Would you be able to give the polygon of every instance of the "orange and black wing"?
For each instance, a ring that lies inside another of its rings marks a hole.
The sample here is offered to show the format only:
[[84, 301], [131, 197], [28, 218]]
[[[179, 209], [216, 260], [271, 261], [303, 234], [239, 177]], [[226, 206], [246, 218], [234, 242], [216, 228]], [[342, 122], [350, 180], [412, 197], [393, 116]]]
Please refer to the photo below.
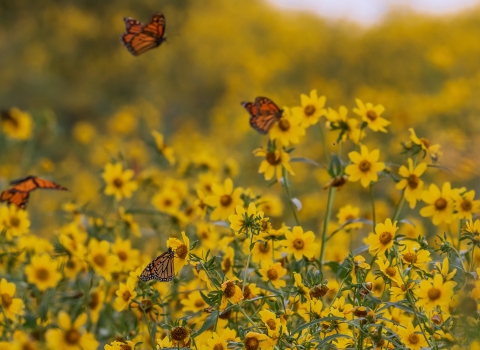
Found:
[[137, 56], [151, 49], [159, 46], [165, 40], [164, 36], [165, 28], [165, 17], [159, 13], [153, 14], [153, 16], [151, 21], [146, 25], [142, 27], [141, 23], [131, 18], [124, 18], [126, 28], [126, 32], [122, 37], [122, 41], [131, 54]]
[[8, 202], [9, 204], [13, 204], [22, 209], [26, 209], [25, 208], [28, 202], [29, 194], [28, 192], [21, 192], [17, 191], [14, 189], [7, 189], [0, 194], [0, 202]]
[[281, 118], [283, 112], [271, 99], [264, 97], [258, 97], [255, 99], [255, 103], [247, 102], [241, 104], [249, 111], [250, 115], [250, 125], [261, 134], [267, 134], [271, 127], [277, 120]]
[[58, 184], [48, 180], [43, 179], [33, 176], [29, 176], [24, 178], [13, 181], [9, 183], [12, 185], [13, 189], [19, 192], [29, 192], [34, 190], [38, 188], [45, 189], [68, 190], [68, 189]]
[[250, 125], [255, 128], [255, 119], [256, 119], [258, 115], [257, 108], [255, 104], [256, 103], [248, 102], [242, 102], [241, 105], [249, 112], [250, 116]]
[[174, 254], [173, 250], [169, 247], [168, 251], [160, 255], [156, 259], [149, 263], [139, 277], [142, 281], [146, 282], [150, 280], [155, 279], [162, 282], [166, 282], [171, 281], [174, 277]]

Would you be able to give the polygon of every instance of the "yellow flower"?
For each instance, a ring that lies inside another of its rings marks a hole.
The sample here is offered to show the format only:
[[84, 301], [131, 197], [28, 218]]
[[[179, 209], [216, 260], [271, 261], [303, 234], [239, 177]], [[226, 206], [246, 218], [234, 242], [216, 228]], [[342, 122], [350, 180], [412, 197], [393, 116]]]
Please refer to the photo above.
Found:
[[207, 344], [199, 349], [203, 350], [207, 350], [216, 349], [221, 350], [219, 349], [227, 350], [228, 344], [228, 343], [224, 333], [220, 335], [215, 332], [214, 331], [211, 338], [207, 340]]
[[227, 219], [229, 215], [233, 213], [236, 206], [242, 204], [242, 201], [240, 197], [242, 190], [239, 188], [234, 189], [232, 180], [228, 178], [224, 181], [224, 186], [220, 186], [214, 183], [212, 189], [214, 194], [209, 196], [205, 199], [205, 203], [210, 206], [215, 208], [210, 215], [210, 220], [223, 220]]
[[108, 120], [108, 126], [109, 130], [113, 133], [124, 134], [130, 134], [136, 129], [139, 118], [136, 115], [137, 111], [134, 107], [128, 106], [123, 106], [120, 110], [116, 112], [112, 118]]
[[12, 108], [8, 111], [4, 111], [0, 113], [0, 119], [2, 128], [4, 133], [10, 138], [20, 140], [26, 140], [31, 138], [33, 127], [33, 122], [31, 117], [27, 112], [23, 112], [16, 108]]
[[418, 298], [416, 305], [424, 308], [426, 312], [432, 311], [435, 307], [439, 306], [443, 311], [448, 313], [448, 306], [454, 294], [454, 288], [457, 282], [451, 281], [444, 282], [441, 274], [435, 274], [432, 279], [420, 281], [419, 287], [414, 291]]
[[79, 142], [83, 144], [89, 144], [96, 136], [96, 131], [95, 126], [88, 122], [84, 121], [82, 121], [75, 123], [75, 124], [72, 132], [75, 139]]
[[35, 285], [40, 291], [44, 291], [48, 288], [52, 288], [56, 287], [62, 276], [58, 271], [58, 265], [56, 261], [52, 259], [46, 254], [39, 256], [33, 256], [29, 265], [27, 265], [25, 269], [25, 273], [27, 277], [28, 282]]
[[254, 203], [250, 203], [247, 211], [241, 206], [236, 206], [236, 214], [230, 215], [228, 218], [230, 222], [230, 228], [238, 233], [247, 232], [258, 227], [258, 221], [262, 220], [264, 215], [262, 211], [257, 211], [256, 207]]
[[87, 233], [82, 230], [79, 225], [74, 222], [69, 224], [62, 227], [60, 231], [59, 240], [61, 245], [73, 256], [82, 259], [84, 259], [87, 250], [84, 244], [87, 238]]
[[196, 191], [197, 195], [198, 198], [195, 200], [194, 205], [195, 210], [196, 214], [199, 218], [203, 220], [205, 217], [207, 211], [207, 207], [208, 207], [204, 200], [205, 200], [206, 196], [205, 195], [202, 191], [197, 189]]
[[222, 299], [220, 307], [220, 310], [224, 310], [228, 305], [228, 301], [229, 301], [234, 304], [236, 304], [240, 302], [243, 298], [242, 290], [241, 290], [239, 286], [234, 283], [234, 281], [230, 280], [227, 279], [222, 285], [222, 290], [223, 292]]
[[425, 339], [424, 334], [419, 325], [414, 328], [412, 323], [406, 324], [406, 328], [400, 327], [397, 328], [397, 332], [400, 337], [400, 340], [405, 344], [406, 348], [413, 350], [420, 350], [429, 346]]
[[119, 214], [121, 219], [125, 224], [128, 229], [137, 237], [141, 237], [141, 234], [140, 229], [138, 223], [135, 222], [132, 214], [128, 214], [126, 213], [124, 208], [120, 206], [119, 210]]
[[406, 245], [405, 250], [400, 253], [403, 261], [406, 265], [415, 266], [421, 268], [427, 263], [431, 261], [430, 252], [424, 249], [420, 249], [420, 245], [416, 242], [410, 241], [402, 241]]
[[290, 157], [287, 153], [280, 149], [270, 151], [260, 148], [253, 151], [255, 156], [266, 157], [261, 163], [258, 173], [264, 173], [265, 180], [269, 181], [275, 176], [278, 182], [283, 176], [283, 167], [287, 171], [292, 175], [295, 175], [292, 168], [290, 164]]
[[304, 284], [303, 283], [301, 274], [294, 272], [293, 277], [294, 275], [294, 285], [299, 293], [299, 294], [303, 295], [306, 299], [311, 300], [310, 293], [310, 289]]
[[104, 240], [99, 242], [96, 238], [92, 238], [89, 243], [89, 249], [88, 260], [96, 273], [104, 277], [107, 281], [111, 281], [112, 273], [119, 271], [119, 260], [117, 256], [110, 253], [110, 246], [109, 242]]
[[106, 164], [102, 176], [106, 183], [106, 187], [104, 193], [107, 195], [114, 195], [117, 201], [119, 201], [123, 198], [129, 198], [132, 196], [132, 192], [136, 190], [138, 186], [136, 182], [131, 180], [134, 174], [132, 170], [128, 169], [124, 170], [123, 169], [122, 163], [118, 162], [114, 164], [110, 163]]
[[415, 208], [417, 200], [420, 200], [422, 197], [422, 193], [424, 182], [420, 178], [428, 167], [424, 162], [419, 164], [413, 169], [413, 162], [410, 157], [408, 160], [408, 169], [403, 164], [399, 170], [399, 175], [403, 177], [396, 185], [397, 190], [405, 190], [404, 195], [406, 200], [409, 202], [410, 208]]
[[381, 257], [376, 260], [376, 262], [378, 265], [380, 270], [383, 274], [384, 276], [400, 285], [403, 283], [401, 277], [400, 272], [397, 266], [391, 266], [394, 264], [392, 264], [387, 260], [383, 260], [385, 259]]
[[209, 307], [209, 306], [204, 300], [201, 295], [200, 291], [189, 292], [187, 298], [185, 299], [180, 300], [180, 302], [183, 306], [182, 311], [185, 312], [193, 312], [195, 313], [200, 312]]
[[[225, 254], [222, 260], [221, 265], [221, 269], [222, 271], [225, 275], [229, 279], [234, 277], [233, 271], [234, 261], [234, 250], [232, 247], [228, 246], [225, 249]], [[247, 239], [246, 242], [248, 242]]]
[[182, 200], [177, 192], [176, 192], [171, 188], [165, 188], [153, 196], [152, 200], [152, 204], [160, 211], [171, 214], [177, 214], [182, 203]]
[[157, 345], [159, 349], [167, 348], [171, 348], [173, 347], [173, 343], [170, 340], [168, 336], [166, 336], [166, 337], [162, 339], [158, 339], [157, 341]]
[[328, 108], [328, 112], [326, 115], [327, 121], [326, 125], [328, 129], [333, 130], [340, 130], [341, 137], [337, 138], [337, 139], [345, 141], [349, 139], [356, 144], [365, 136], [365, 132], [359, 128], [359, 123], [357, 119], [353, 118], [347, 118], [348, 110], [345, 106], [340, 106], [338, 112], [334, 109]]
[[268, 349], [273, 348], [271, 344], [270, 339], [267, 335], [254, 332], [248, 332], [245, 337], [244, 341], [243, 341], [245, 349], [248, 350], [256, 350], [260, 349], [264, 350]]
[[281, 200], [278, 196], [270, 195], [266, 195], [262, 196], [257, 204], [258, 208], [263, 211], [266, 216], [273, 217], [278, 217], [282, 215], [283, 211], [283, 205]]
[[449, 274], [449, 261], [448, 257], [445, 257], [441, 265], [439, 262], [435, 262], [435, 266], [443, 277], [445, 281], [448, 281], [452, 279], [455, 275], [457, 271], [457, 270], [455, 267]]
[[[338, 211], [337, 217], [339, 225], [343, 225], [348, 221], [350, 221], [355, 220], [360, 218], [360, 208], [351, 206], [352, 205], [347, 205], [345, 206], [340, 208], [339, 213]], [[348, 230], [355, 229], [359, 229], [363, 227], [363, 223], [361, 222], [353, 222], [347, 224], [344, 229], [348, 231]]]
[[[135, 348], [135, 344], [131, 341], [127, 340], [123, 341], [113, 341], [112, 343], [108, 344], [105, 345], [104, 350], [132, 350]], [[168, 340], [168, 336], [166, 339]]]
[[350, 159], [354, 163], [349, 165], [345, 169], [345, 173], [350, 176], [349, 181], [353, 182], [360, 181], [363, 187], [367, 187], [370, 183], [378, 180], [377, 172], [381, 171], [385, 168], [385, 164], [381, 162], [378, 162], [379, 156], [380, 154], [378, 148], [369, 153], [367, 146], [361, 145], [361, 153], [353, 151], [348, 154]]
[[357, 268], [366, 269], [370, 269], [370, 265], [368, 264], [363, 256], [359, 255], [358, 255], [354, 257], [354, 265], [357, 270]]
[[74, 350], [82, 349], [85, 350], [97, 350], [99, 343], [95, 340], [94, 335], [86, 331], [81, 330], [86, 322], [88, 316], [84, 313], [78, 316], [73, 325], [66, 311], [60, 311], [58, 315], [58, 323], [59, 329], [50, 329], [46, 332], [45, 336], [47, 344], [51, 349]]
[[[282, 327], [282, 325], [280, 319], [276, 317], [276, 315], [272, 312], [268, 310], [263, 310], [259, 312], [262, 321], [265, 325], [266, 326], [268, 335], [273, 338], [278, 338], [285, 330], [285, 326]], [[280, 332], [280, 328], [282, 328], [282, 332]]]
[[165, 158], [170, 164], [170, 165], [174, 165], [176, 161], [173, 148], [170, 147], [165, 144], [163, 135], [159, 133], [156, 131], [152, 131], [152, 134], [155, 139], [155, 144], [156, 142], [157, 149]]
[[139, 258], [140, 252], [136, 249], [132, 249], [130, 240], [124, 240], [117, 238], [112, 246], [112, 252], [118, 256], [119, 262], [119, 270], [126, 272], [133, 270], [138, 267], [139, 262]]
[[14, 298], [16, 290], [16, 286], [14, 283], [10, 283], [3, 277], [0, 281], [0, 302], [1, 309], [5, 316], [11, 320], [15, 320], [16, 315], [21, 316], [24, 314], [24, 305], [23, 301], [19, 298]]
[[[273, 241], [271, 240], [265, 241], [267, 240], [263, 237], [260, 238], [260, 241], [254, 237], [254, 241], [255, 243], [252, 249], [252, 262], [257, 263], [263, 260], [267, 259], [272, 259], [277, 260], [276, 259], [280, 258], [280, 252], [276, 251], [273, 246]], [[244, 240], [244, 251], [247, 255], [250, 248], [248, 240]]]
[[279, 288], [286, 286], [286, 282], [280, 279], [285, 276], [287, 272], [287, 270], [283, 268], [280, 262], [274, 263], [270, 260], [262, 260], [261, 263], [261, 269], [258, 270], [261, 275], [263, 281], [270, 281], [274, 287]]
[[296, 261], [301, 260], [303, 256], [309, 259], [313, 258], [315, 253], [319, 251], [319, 245], [315, 243], [314, 244], [315, 236], [312, 231], [303, 232], [303, 228], [299, 226], [294, 226], [291, 232], [285, 229], [285, 234], [286, 240], [282, 242], [284, 242], [285, 250], [287, 254], [293, 254]]
[[135, 288], [135, 283], [133, 279], [128, 279], [126, 283], [120, 283], [119, 289], [116, 292], [117, 298], [115, 299], [114, 308], [117, 311], [121, 311], [125, 309], [133, 300], [137, 295]]
[[380, 116], [384, 112], [385, 108], [381, 105], [374, 106], [372, 103], [368, 103], [364, 104], [360, 99], [355, 99], [358, 107], [353, 109], [353, 112], [362, 117], [363, 121], [367, 122], [370, 129], [376, 132], [377, 131], [386, 132], [388, 131], [384, 128], [391, 123]]
[[432, 221], [434, 225], [438, 225], [444, 222], [448, 224], [451, 223], [454, 217], [454, 203], [452, 197], [454, 193], [449, 182], [445, 182], [442, 187], [442, 192], [435, 184], [431, 184], [428, 191], [423, 191], [422, 196], [422, 200], [430, 205], [422, 208], [420, 211], [421, 216], [426, 217], [432, 216]]
[[175, 275], [181, 270], [183, 266], [187, 265], [190, 259], [189, 255], [190, 251], [190, 240], [186, 235], [184, 231], [181, 232], [183, 242], [176, 238], [169, 238], [166, 243], [168, 248], [172, 248], [175, 252], [174, 263]]
[[93, 323], [97, 323], [98, 321], [100, 312], [104, 304], [105, 296], [105, 291], [104, 289], [105, 287], [103, 283], [100, 283], [98, 287], [94, 288], [90, 293], [88, 307], [89, 312], [90, 310], [90, 317]]
[[305, 129], [300, 125], [302, 121], [301, 117], [297, 115], [290, 113], [290, 109], [288, 107], [284, 107], [282, 117], [272, 127], [269, 132], [270, 140], [277, 140], [278, 146], [282, 145], [287, 146], [291, 144], [299, 144], [299, 137], [305, 135]]
[[428, 139], [421, 137], [423, 138], [418, 138], [413, 128], [408, 128], [411, 133], [410, 140], [415, 144], [421, 146], [422, 149], [430, 156], [432, 160], [436, 161], [441, 154], [442, 156], [442, 152], [439, 151], [440, 147], [440, 145], [439, 144], [431, 145], [430, 141]]
[[395, 234], [397, 230], [396, 222], [392, 223], [391, 219], [386, 219], [385, 223], [380, 223], [376, 225], [375, 229], [375, 233], [370, 233], [367, 239], [365, 239], [365, 243], [369, 245], [369, 252], [373, 252], [376, 254], [380, 254], [393, 247]]
[[457, 213], [457, 218], [468, 220], [472, 220], [472, 214], [478, 213], [480, 210], [480, 200], [474, 200], [475, 195], [475, 191], [472, 190], [458, 196], [455, 201], [455, 206]]
[[22, 209], [17, 208], [14, 204], [7, 207], [5, 206], [0, 207], [0, 232], [6, 230], [7, 239], [11, 240], [12, 236], [19, 236], [25, 234], [29, 232], [30, 222], [28, 216], [28, 212]]
[[310, 96], [305, 94], [301, 94], [301, 107], [292, 107], [292, 114], [301, 118], [301, 125], [303, 128], [307, 128], [312, 125], [317, 124], [320, 117], [326, 113], [324, 107], [326, 100], [325, 96], [318, 97], [317, 90], [315, 89], [310, 92]]

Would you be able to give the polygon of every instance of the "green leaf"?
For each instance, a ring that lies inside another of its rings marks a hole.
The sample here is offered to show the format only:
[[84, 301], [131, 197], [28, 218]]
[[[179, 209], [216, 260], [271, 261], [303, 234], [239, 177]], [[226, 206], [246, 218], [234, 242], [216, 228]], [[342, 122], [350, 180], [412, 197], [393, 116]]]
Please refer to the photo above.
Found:
[[210, 328], [214, 326], [219, 315], [219, 314], [218, 310], [215, 310], [207, 317], [202, 326], [195, 335], [195, 337], [196, 337], [204, 332]]
[[326, 169], [326, 167], [322, 165], [321, 165], [313, 160], [303, 157], [295, 157], [290, 159], [290, 162], [300, 162], [309, 164], [314, 165], [318, 167], [322, 167]]
[[347, 320], [343, 318], [334, 316], [330, 316], [328, 317], [320, 318], [302, 325], [293, 331], [292, 334], [293, 335], [302, 331], [305, 329], [306, 329], [319, 323], [326, 321], [338, 321], [347, 322]]
[[328, 344], [335, 339], [342, 338], [346, 338], [353, 339], [351, 336], [343, 334], [333, 334], [329, 336], [328, 336], [325, 338], [320, 342], [318, 344], [316, 348], [319, 349], [323, 346], [323, 345]]

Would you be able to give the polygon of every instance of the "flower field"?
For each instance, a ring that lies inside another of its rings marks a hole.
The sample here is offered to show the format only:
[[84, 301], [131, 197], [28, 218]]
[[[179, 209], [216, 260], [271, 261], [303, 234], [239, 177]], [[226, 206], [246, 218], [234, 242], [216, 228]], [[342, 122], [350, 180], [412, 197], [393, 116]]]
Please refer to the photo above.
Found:
[[[480, 349], [480, 213], [477, 135], [480, 131], [480, 40], [479, 9], [447, 17], [429, 17], [407, 12], [393, 14], [382, 23], [369, 28], [342, 22], [331, 23], [310, 15], [277, 10], [262, 2], [179, 1], [174, 3], [130, 5], [81, 1], [76, 6], [47, 1], [41, 7], [22, 0], [8, 5], [0, 38], [15, 34], [17, 43], [0, 40], [0, 67], [8, 67], [0, 85], [0, 249], [0, 349], [126, 350], [131, 349], [276, 349], [450, 349]], [[166, 18], [167, 43], [134, 58], [117, 38], [126, 30], [122, 18], [129, 15], [144, 22], [160, 9]], [[263, 130], [241, 102], [254, 102], [257, 96], [268, 96], [281, 110]]]

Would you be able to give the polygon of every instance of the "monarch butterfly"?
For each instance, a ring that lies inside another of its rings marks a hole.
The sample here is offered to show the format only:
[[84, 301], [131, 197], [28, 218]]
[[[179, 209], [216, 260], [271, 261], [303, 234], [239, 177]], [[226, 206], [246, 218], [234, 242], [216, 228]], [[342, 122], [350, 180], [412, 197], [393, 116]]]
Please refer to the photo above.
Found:
[[241, 102], [242, 106], [250, 113], [250, 125], [261, 134], [266, 134], [270, 129], [275, 122], [281, 118], [283, 111], [270, 99], [266, 97], [257, 97], [254, 103], [250, 102]]
[[163, 36], [165, 29], [165, 19], [164, 15], [160, 13], [155, 13], [148, 24], [144, 25], [138, 21], [130, 17], [125, 17], [124, 20], [126, 28], [126, 31], [121, 38], [122, 41], [131, 54], [135, 56], [139, 55], [151, 49], [159, 46], [162, 42], [166, 40]]
[[171, 281], [174, 277], [174, 258], [175, 254], [171, 248], [168, 248], [168, 250], [149, 263], [143, 271], [139, 277], [142, 281], [146, 282], [150, 280], [155, 279], [161, 282], [167, 282]]
[[18, 207], [24, 209], [28, 203], [29, 193], [34, 190], [38, 188], [49, 189], [64, 190], [68, 190], [68, 189], [56, 183], [33, 176], [29, 176], [24, 178], [15, 180], [10, 182], [11, 188], [4, 190], [0, 195], [0, 202], [4, 202], [6, 201], [11, 204], [14, 204]]

